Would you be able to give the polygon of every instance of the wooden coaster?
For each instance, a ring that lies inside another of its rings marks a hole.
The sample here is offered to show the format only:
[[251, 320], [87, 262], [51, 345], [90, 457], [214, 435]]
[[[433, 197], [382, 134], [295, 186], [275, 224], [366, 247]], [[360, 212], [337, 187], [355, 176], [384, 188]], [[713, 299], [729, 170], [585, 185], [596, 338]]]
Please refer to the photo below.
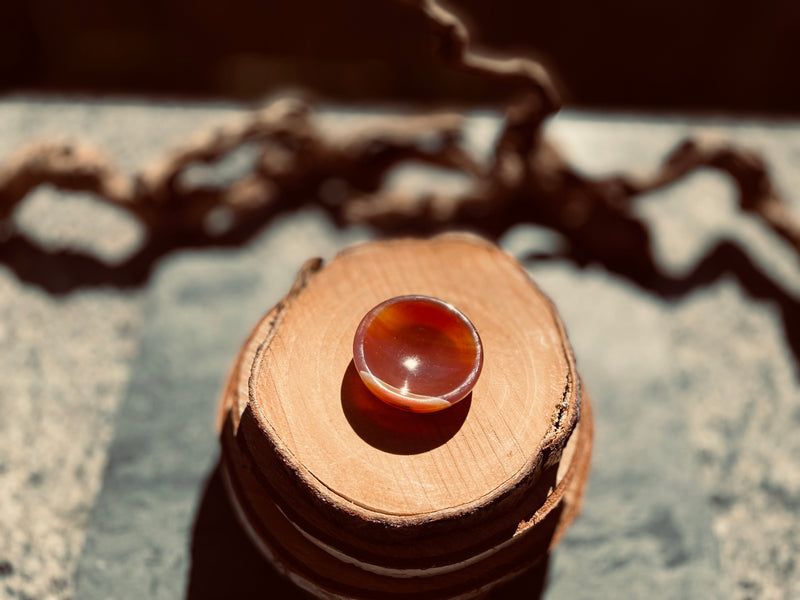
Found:
[[[473, 597], [541, 559], [577, 513], [587, 476], [592, 439], [590, 409], [580, 391], [573, 356], [556, 310], [515, 261], [496, 247], [471, 235], [447, 235], [428, 240], [399, 240], [364, 244], [343, 253], [322, 269], [318, 260], [306, 265], [289, 295], [256, 326], [233, 366], [222, 402], [220, 419], [224, 466], [232, 498], [243, 524], [268, 558], [300, 585], [320, 597], [355, 598], [390, 597]], [[484, 344], [484, 369], [471, 396], [451, 408], [432, 414], [405, 413], [380, 402], [365, 389], [352, 364], [352, 337], [363, 315], [382, 300], [407, 293], [433, 296], [454, 304], [476, 325]]]

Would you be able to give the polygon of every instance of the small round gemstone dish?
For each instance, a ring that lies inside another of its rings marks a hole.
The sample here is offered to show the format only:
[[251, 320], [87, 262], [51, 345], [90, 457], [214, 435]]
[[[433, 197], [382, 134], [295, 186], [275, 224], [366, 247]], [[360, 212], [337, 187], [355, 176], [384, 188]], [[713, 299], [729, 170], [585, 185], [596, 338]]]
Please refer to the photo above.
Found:
[[354, 364], [364, 384], [379, 399], [397, 408], [413, 412], [434, 412], [450, 407], [467, 396], [475, 385], [483, 365], [483, 350], [480, 336], [471, 321], [452, 304], [436, 298], [420, 295], [409, 295], [391, 298], [379, 304], [367, 313], [357, 328], [353, 343]]

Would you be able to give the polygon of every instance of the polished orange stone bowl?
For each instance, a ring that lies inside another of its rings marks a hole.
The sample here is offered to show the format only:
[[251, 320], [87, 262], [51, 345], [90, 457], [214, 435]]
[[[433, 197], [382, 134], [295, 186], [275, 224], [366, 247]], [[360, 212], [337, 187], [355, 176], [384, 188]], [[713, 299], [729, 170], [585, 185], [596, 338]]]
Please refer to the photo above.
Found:
[[479, 334], [469, 319], [451, 304], [436, 298], [419, 295], [394, 297], [381, 303], [367, 313], [357, 328], [353, 346], [355, 366], [366, 387], [379, 399], [397, 408], [414, 412], [432, 412], [448, 408], [466, 397], [474, 387], [483, 366], [483, 349]]

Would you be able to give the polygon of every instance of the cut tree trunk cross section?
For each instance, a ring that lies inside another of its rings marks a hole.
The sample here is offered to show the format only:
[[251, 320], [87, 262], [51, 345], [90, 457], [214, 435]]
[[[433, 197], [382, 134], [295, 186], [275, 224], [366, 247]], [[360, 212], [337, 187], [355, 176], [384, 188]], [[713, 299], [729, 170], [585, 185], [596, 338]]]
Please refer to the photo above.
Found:
[[[563, 326], [554, 307], [514, 259], [490, 243], [472, 235], [450, 234], [427, 240], [406, 239], [368, 243], [347, 250], [323, 267], [317, 259], [306, 264], [290, 293], [257, 324], [233, 365], [221, 404], [220, 424], [225, 478], [236, 513], [253, 540], [274, 566], [305, 590], [321, 598], [470, 598], [479, 596], [543, 559], [577, 514], [584, 490], [592, 444], [591, 412]], [[484, 367], [471, 395], [449, 409], [429, 414], [402, 412], [378, 400], [365, 387], [353, 365], [353, 336], [364, 314], [382, 301], [401, 295], [427, 295], [453, 304], [475, 324], [484, 346]]]

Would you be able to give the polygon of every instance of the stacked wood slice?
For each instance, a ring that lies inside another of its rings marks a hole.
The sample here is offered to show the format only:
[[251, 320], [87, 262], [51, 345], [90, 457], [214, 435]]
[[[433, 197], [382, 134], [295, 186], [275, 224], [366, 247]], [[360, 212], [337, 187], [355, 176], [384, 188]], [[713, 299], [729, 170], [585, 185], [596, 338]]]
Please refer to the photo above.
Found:
[[[582, 394], [573, 356], [557, 311], [514, 260], [500, 249], [472, 235], [446, 235], [427, 240], [397, 240], [364, 244], [342, 253], [323, 268], [319, 260], [307, 263], [290, 293], [257, 324], [234, 364], [221, 402], [220, 427], [223, 471], [233, 505], [243, 526], [269, 561], [301, 588], [320, 598], [475, 598], [542, 560], [578, 513], [585, 486], [592, 444], [592, 421], [588, 398]], [[454, 304], [474, 323], [484, 343], [484, 368], [471, 396], [447, 410], [426, 414], [407, 413], [383, 404], [367, 391], [352, 365], [352, 341], [357, 325], [368, 310], [387, 298], [410, 294], [434, 296]]]

